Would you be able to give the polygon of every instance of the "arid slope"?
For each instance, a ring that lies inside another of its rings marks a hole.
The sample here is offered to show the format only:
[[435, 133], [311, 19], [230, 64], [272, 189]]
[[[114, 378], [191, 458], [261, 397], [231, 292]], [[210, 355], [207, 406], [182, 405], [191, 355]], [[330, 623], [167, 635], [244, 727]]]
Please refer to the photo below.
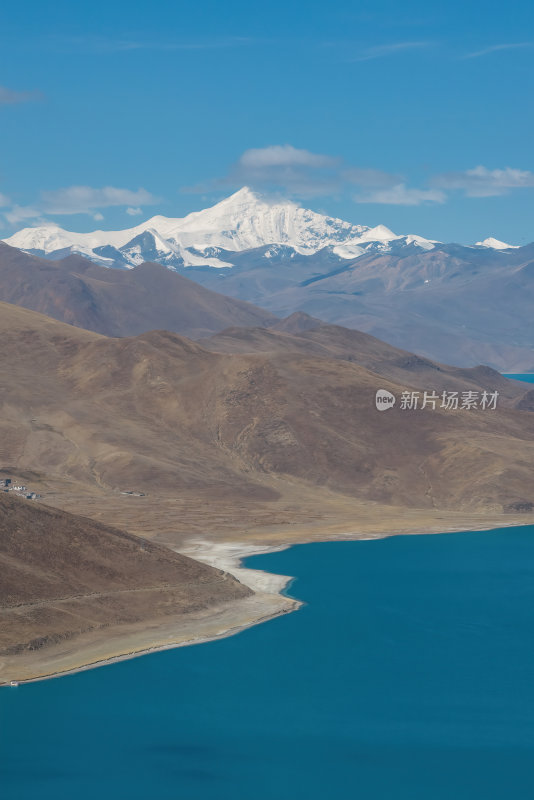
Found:
[[[230, 330], [206, 343], [210, 348], [163, 330], [128, 338], [109, 338], [0, 302], [0, 472], [27, 483], [44, 495], [37, 503], [0, 493], [0, 617], [0, 681], [59, 672], [127, 653], [218, 635], [291, 608], [291, 601], [270, 594], [260, 597], [219, 571], [172, 553], [181, 547], [193, 552], [200, 541], [274, 543], [390, 533], [489, 527], [531, 521], [533, 508], [534, 422], [532, 391], [485, 368], [461, 370], [423, 360], [359, 333], [331, 326], [312, 328], [302, 319], [285, 324], [295, 333], [257, 329]], [[401, 410], [376, 411], [375, 394], [380, 387], [399, 395], [403, 389], [500, 390], [502, 401], [494, 411]]]
[[[268, 352], [217, 354], [175, 334], [155, 331], [134, 338], [112, 339], [81, 331], [11, 305], [0, 304], [1, 363], [0, 388], [2, 404], [0, 465], [114, 491], [138, 490], [164, 496], [185, 491], [206, 492], [215, 497], [276, 500], [288, 480], [305, 488], [322, 488], [362, 500], [414, 508], [506, 511], [534, 501], [531, 478], [534, 461], [534, 414], [510, 407], [524, 401], [525, 389], [485, 370], [454, 370], [446, 379], [470, 389], [498, 382], [503, 390], [503, 404], [494, 411], [401, 410], [398, 405], [386, 413], [377, 412], [373, 398], [378, 387], [397, 393], [421, 383], [416, 359], [415, 370], [392, 363], [387, 367], [382, 353], [380, 376], [361, 364], [367, 346], [367, 363], [376, 360], [376, 339], [362, 345], [354, 361], [308, 354], [289, 344]], [[443, 369], [425, 363], [429, 390], [443, 385]]]
[[34, 663], [40, 662], [40, 651], [62, 644], [68, 648], [70, 641], [84, 635], [104, 632], [111, 638], [128, 625], [148, 627], [179, 620], [185, 615], [219, 607], [252, 595], [251, 591], [228, 574], [178, 554], [169, 549], [90, 520], [0, 492], [0, 682], [5, 678], [3, 666], [6, 659], [15, 665], [34, 652]]
[[144, 263], [131, 270], [107, 269], [74, 254], [58, 261], [52, 261], [27, 254], [0, 241], [0, 300], [40, 312], [60, 321], [110, 336], [131, 336], [156, 328], [163, 328], [193, 337], [205, 336], [231, 325], [265, 325], [277, 320], [274, 315], [248, 303], [228, 297], [206, 288], [156, 263]]

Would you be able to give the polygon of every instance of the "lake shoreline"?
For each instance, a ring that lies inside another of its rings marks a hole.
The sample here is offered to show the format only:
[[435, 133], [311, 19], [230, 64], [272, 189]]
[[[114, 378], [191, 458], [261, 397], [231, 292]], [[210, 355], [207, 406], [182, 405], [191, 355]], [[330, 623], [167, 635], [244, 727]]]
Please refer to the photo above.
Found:
[[[60, 651], [64, 645], [53, 646], [43, 653], [43, 671], [33, 668], [33, 674], [16, 676], [16, 662], [21, 656], [0, 658], [0, 669], [4, 672], [12, 667], [13, 675], [3, 681], [0, 686], [9, 687], [11, 680], [16, 680], [19, 685], [61, 677], [162, 651], [214, 641], [236, 635], [242, 631], [296, 610], [302, 606], [303, 602], [282, 594], [294, 577], [243, 567], [243, 560], [253, 556], [283, 551], [297, 544], [324, 542], [369, 541], [402, 536], [434, 535], [465, 532], [487, 532], [503, 528], [532, 524], [531, 515], [525, 515], [525, 520], [520, 522], [516, 519], [486, 528], [468, 528], [464, 526], [430, 526], [424, 530], [402, 529], [385, 532], [345, 532], [318, 538], [268, 545], [210, 541], [203, 538], [192, 539], [173, 549], [196, 560], [201, 561], [231, 574], [255, 592], [251, 597], [229, 603], [222, 607], [211, 607], [196, 615], [184, 615], [172, 623], [153, 624], [148, 630], [136, 630], [126, 631], [115, 629], [109, 639], [99, 630], [77, 640], [82, 643], [72, 654], [66, 654]], [[91, 659], [91, 653], [96, 654], [100, 651], [108, 650], [101, 658]], [[23, 662], [33, 660], [24, 653]], [[22, 671], [29, 671], [28, 666], [21, 663]], [[51, 667], [55, 661], [58, 668]], [[45, 665], [51, 662], [49, 670]]]
[[[296, 599], [285, 596], [282, 592], [294, 578], [244, 568], [240, 564], [245, 557], [282, 551], [290, 546], [250, 546], [233, 543], [213, 545], [202, 539], [179, 551], [189, 555], [192, 548], [197, 553], [198, 559], [230, 573], [246, 586], [252, 583], [253, 596], [244, 599], [231, 602], [223, 606], [208, 608], [200, 616], [184, 615], [177, 622], [157, 625], [154, 635], [155, 642], [149, 646], [140, 647], [71, 666], [27, 677], [14, 676], [1, 683], [0, 687], [11, 687], [12, 679], [19, 685], [57, 678], [162, 651], [211, 642], [233, 636], [249, 628], [299, 609], [302, 603]], [[179, 630], [186, 624], [186, 631], [193, 634], [190, 638], [178, 638], [174, 641], [157, 643], [157, 632], [168, 632], [174, 626]], [[0, 669], [9, 663], [9, 658], [0, 658]], [[87, 638], [96, 638], [100, 632], [96, 631]], [[112, 637], [115, 641], [120, 640], [120, 630], [117, 635]], [[214, 632], [221, 624], [223, 628]], [[87, 658], [91, 648], [89, 644]]]
[[[272, 620], [287, 613], [298, 610], [301, 604], [297, 602], [295, 607], [282, 609], [244, 624], [229, 629], [217, 635], [202, 637], [185, 641], [151, 647], [130, 652], [93, 662], [74, 668], [17, 681], [17, 685], [21, 685], [59, 678], [96, 668], [106, 666], [123, 661], [130, 660], [154, 653], [185, 647], [207, 643], [231, 637], [249, 628]], [[10, 683], [4, 683], [0, 686], [12, 688]]]
[[534, 648], [530, 634], [534, 621], [534, 525], [465, 534], [387, 537], [380, 542], [324, 542], [248, 558], [242, 566], [297, 576], [294, 586], [283, 591], [306, 601], [302, 611], [225, 641], [146, 659], [136, 658], [103, 672], [92, 669], [62, 682], [51, 680], [0, 694], [3, 716], [4, 781], [9, 797], [68, 799], [74, 792], [88, 800], [100, 792], [104, 774], [106, 795], [143, 800], [157, 786], [161, 800], [182, 796], [205, 800], [215, 795], [273, 800], [282, 785], [285, 794], [313, 799], [358, 793], [364, 798], [427, 800], [469, 799], [480, 794], [489, 800], [502, 800], [510, 791], [519, 798], [529, 798], [533, 739], [531, 717], [534, 692], [528, 665], [532, 663]]

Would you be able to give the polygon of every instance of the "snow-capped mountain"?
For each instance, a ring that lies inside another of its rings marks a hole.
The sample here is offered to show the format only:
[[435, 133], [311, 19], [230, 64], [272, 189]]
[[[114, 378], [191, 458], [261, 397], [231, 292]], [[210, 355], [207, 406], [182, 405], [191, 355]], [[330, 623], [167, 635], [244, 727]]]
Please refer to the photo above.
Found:
[[24, 251], [55, 259], [71, 252], [79, 253], [103, 265], [130, 268], [144, 261], [157, 261], [171, 268], [194, 266], [228, 267], [233, 265], [232, 254], [267, 247], [264, 258], [274, 258], [278, 248], [303, 256], [312, 255], [326, 248], [339, 259], [353, 259], [370, 250], [388, 252], [399, 246], [412, 245], [425, 250], [431, 250], [436, 243], [417, 235], [399, 236], [381, 224], [372, 228], [354, 224], [308, 210], [291, 201], [275, 201], [267, 199], [245, 187], [214, 206], [181, 218], [155, 216], [140, 225], [120, 231], [96, 231], [89, 233], [76, 233], [51, 225], [23, 229], [4, 241]]
[[476, 247], [477, 246], [488, 248], [496, 250], [502, 250], [517, 249], [520, 247], [516, 245], [511, 245], [497, 239], [493, 237], [489, 237], [481, 241], [476, 243]]
[[[512, 372], [534, 370], [531, 317], [534, 300], [534, 244], [517, 247], [490, 237], [470, 246], [432, 241], [416, 235], [397, 235], [384, 226], [366, 227], [316, 213], [289, 201], [273, 201], [244, 188], [212, 207], [177, 219], [157, 216], [127, 230], [72, 233], [54, 225], [25, 229], [5, 240], [8, 245], [58, 262], [55, 274], [63, 288], [62, 270], [74, 275], [98, 275], [100, 280], [116, 287], [119, 273], [63, 258], [74, 251], [103, 266], [131, 270], [120, 279], [122, 285], [144, 283], [152, 273], [172, 280], [180, 275], [222, 295], [250, 303], [283, 318], [298, 310], [328, 322], [358, 328], [399, 346], [447, 363], [470, 365], [478, 361]], [[5, 300], [17, 302], [36, 291], [36, 284], [50, 280], [50, 270], [37, 259], [31, 259], [38, 280], [7, 280]], [[85, 284], [82, 307], [98, 311], [101, 301], [89, 282]], [[168, 325], [169, 315], [149, 318], [159, 327]], [[141, 266], [147, 260], [167, 267], [163, 272], [153, 265]], [[117, 309], [126, 307], [116, 300]]]

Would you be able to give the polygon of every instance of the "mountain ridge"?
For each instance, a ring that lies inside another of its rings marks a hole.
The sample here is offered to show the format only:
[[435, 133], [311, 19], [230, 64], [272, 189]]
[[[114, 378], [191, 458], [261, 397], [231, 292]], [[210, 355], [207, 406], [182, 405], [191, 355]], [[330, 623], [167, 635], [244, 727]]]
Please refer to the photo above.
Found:
[[[466, 507], [492, 505], [516, 492], [531, 493], [528, 462], [533, 455], [528, 440], [534, 416], [513, 407], [526, 396], [528, 389], [485, 369], [460, 370], [433, 364], [363, 334], [326, 325], [297, 335], [262, 329], [236, 329], [244, 346], [228, 354], [166, 331], [152, 331], [139, 336], [114, 339], [69, 326], [32, 311], [0, 303], [2, 417], [0, 423], [2, 461], [19, 471], [30, 470], [114, 491], [143, 486], [155, 496], [179, 490], [211, 491], [274, 500], [287, 479], [379, 502], [448, 508], [456, 502]], [[424, 411], [414, 415], [396, 408], [383, 415], [375, 411], [375, 392], [382, 387], [397, 392], [420, 387], [423, 378], [427, 388], [500, 389], [504, 404], [494, 413]], [[445, 494], [445, 476], [436, 484], [431, 504], [423, 480], [413, 475], [414, 464], [428, 459], [437, 478], [446, 463], [448, 476], [463, 451], [476, 461], [478, 452], [485, 453], [478, 496], [461, 483], [456, 500]], [[394, 468], [398, 476], [394, 483], [382, 477]], [[276, 340], [276, 347], [260, 345], [266, 337]], [[491, 472], [499, 466], [502, 480], [495, 482]], [[435, 454], [449, 451], [442, 461]], [[509, 438], [510, 453], [502, 449]]]
[[56, 225], [25, 228], [4, 240], [11, 245], [35, 254], [50, 257], [68, 250], [79, 253], [108, 266], [132, 267], [142, 258], [148, 260], [139, 250], [139, 237], [151, 237], [150, 247], [159, 253], [161, 261], [171, 267], [206, 266], [219, 267], [232, 265], [225, 257], [217, 258], [212, 249], [233, 253], [270, 245], [287, 245], [300, 254], [312, 254], [325, 247], [338, 248], [338, 255], [344, 258], [353, 257], [365, 251], [369, 246], [386, 247], [389, 242], [406, 240], [406, 244], [414, 243], [424, 248], [432, 249], [434, 242], [417, 235], [398, 236], [383, 225], [372, 227], [355, 224], [306, 209], [294, 202], [267, 198], [244, 187], [211, 207], [191, 213], [182, 218], [171, 218], [157, 215], [134, 227], [116, 231], [97, 230], [89, 233], [70, 232]]
[[152, 329], [165, 328], [194, 337], [208, 335], [232, 324], [269, 324], [277, 319], [275, 315], [242, 301], [231, 298], [204, 287], [175, 272], [171, 272], [158, 263], [142, 263], [130, 271], [106, 269], [79, 255], [71, 254], [60, 260], [53, 261], [30, 255], [0, 241], [0, 300], [43, 313], [60, 321], [110, 336], [136, 335]]
[[[122, 266], [127, 269], [146, 259], [146, 248], [152, 248], [159, 256], [158, 260], [170, 267], [210, 266], [218, 268], [232, 266], [231, 254], [271, 245], [288, 246], [301, 255], [311, 255], [327, 247], [340, 258], [354, 258], [372, 248], [387, 252], [393, 245], [414, 245], [428, 251], [441, 242], [415, 234], [395, 234], [382, 223], [373, 227], [353, 223], [304, 208], [293, 201], [270, 198], [253, 191], [246, 186], [212, 206], [177, 218], [156, 215], [133, 227], [114, 231], [97, 230], [87, 233], [78, 233], [66, 230], [55, 224], [24, 228], [4, 240], [9, 244], [34, 254], [55, 257], [68, 251], [77, 252], [107, 266]], [[488, 237], [470, 247], [483, 249], [510, 250], [516, 248], [493, 237]], [[222, 250], [229, 255], [218, 258]]]
[[[504, 372], [526, 372], [534, 370], [534, 330], [531, 323], [531, 310], [534, 299], [534, 244], [517, 247], [490, 237], [472, 246], [435, 242], [416, 235], [397, 236], [384, 226], [366, 227], [316, 213], [289, 201], [266, 199], [244, 188], [212, 207], [175, 219], [158, 216], [126, 231], [71, 234], [57, 227], [28, 228], [9, 238], [6, 242], [55, 262], [77, 251], [101, 266], [130, 273], [146, 261], [159, 264], [219, 294], [256, 305], [281, 318], [299, 310], [329, 322], [363, 330], [407, 350], [419, 352], [432, 359], [465, 367], [482, 362]], [[176, 328], [169, 311], [159, 321], [152, 316], [148, 327], [170, 327], [193, 336], [209, 336], [210, 330]], [[141, 328], [129, 327], [127, 333], [139, 332]]]

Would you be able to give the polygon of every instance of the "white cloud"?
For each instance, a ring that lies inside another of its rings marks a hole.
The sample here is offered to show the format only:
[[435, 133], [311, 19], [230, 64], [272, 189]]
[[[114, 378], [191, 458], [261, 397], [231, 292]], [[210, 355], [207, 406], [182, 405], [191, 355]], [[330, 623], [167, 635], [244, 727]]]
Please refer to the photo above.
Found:
[[296, 197], [311, 197], [332, 195], [339, 191], [342, 181], [339, 174], [342, 164], [340, 159], [295, 147], [289, 144], [253, 148], [245, 151], [231, 168], [228, 175], [214, 183], [214, 187], [231, 186], [248, 186], [259, 191], [280, 192]]
[[232, 36], [210, 37], [196, 40], [188, 39], [175, 40], [169, 39], [146, 39], [142, 36], [120, 37], [112, 37], [83, 35], [81, 36], [60, 36], [50, 40], [50, 44], [56, 50], [61, 50], [69, 52], [86, 52], [102, 54], [126, 52], [144, 50], [171, 51], [196, 51], [230, 49], [254, 44], [257, 40], [244, 36]]
[[35, 92], [29, 92], [12, 90], [5, 87], [0, 86], [0, 105], [13, 105], [31, 101], [38, 98], [39, 94]]
[[359, 203], [377, 203], [393, 205], [416, 205], [444, 203], [447, 195], [439, 188], [412, 188], [407, 185], [403, 176], [368, 167], [358, 167], [345, 163], [342, 159], [301, 149], [286, 144], [246, 150], [225, 176], [206, 185], [183, 190], [200, 193], [221, 188], [248, 186], [255, 190], [273, 192], [301, 199], [317, 196], [338, 196], [349, 191], [360, 191], [353, 199]]
[[477, 58], [492, 54], [497, 52], [511, 50], [526, 48], [534, 46], [532, 42], [522, 42], [520, 43], [505, 43], [492, 45], [477, 51], [468, 53], [461, 57], [463, 60]]
[[375, 188], [392, 186], [402, 182], [402, 177], [376, 169], [348, 167], [342, 170], [341, 176], [347, 183], [364, 187]]
[[225, 176], [200, 186], [185, 188], [185, 192], [202, 193], [246, 185], [256, 190], [279, 193], [297, 198], [339, 195], [349, 186], [375, 187], [393, 185], [401, 179], [398, 175], [392, 175], [379, 170], [355, 167], [346, 164], [339, 158], [295, 147], [289, 144], [247, 149]]
[[295, 196], [303, 197], [322, 196], [332, 194], [339, 190], [340, 182], [339, 170], [341, 164], [340, 160], [328, 155], [314, 153], [305, 149], [296, 148], [289, 144], [250, 149], [245, 151], [231, 169], [229, 174], [222, 182], [233, 185], [248, 185], [259, 190], [280, 191]]
[[28, 206], [24, 206], [14, 205], [9, 211], [4, 213], [4, 215], [8, 222], [15, 225], [28, 220], [40, 220], [42, 217], [42, 212], [35, 208]]
[[93, 209], [97, 209], [116, 206], [126, 206], [149, 205], [157, 203], [159, 199], [143, 188], [134, 191], [110, 186], [101, 188], [95, 188], [87, 186], [71, 186], [52, 191], [41, 192], [43, 210], [47, 213], [54, 214], [65, 214], [92, 213]]
[[11, 202], [9, 198], [5, 195], [1, 193], [0, 194], [0, 207], [4, 207], [10, 205]]
[[348, 60], [352, 62], [358, 62], [372, 60], [387, 57], [409, 51], [423, 49], [430, 47], [434, 43], [427, 41], [405, 41], [401, 42], [392, 43], [370, 47]]
[[534, 187], [534, 172], [507, 167], [503, 169], [490, 170], [484, 166], [478, 166], [463, 172], [455, 172], [436, 176], [432, 182], [435, 187], [450, 190], [463, 190], [468, 197], [486, 197], [502, 195], [513, 189]]
[[139, 207], [129, 207], [127, 208], [126, 209], [126, 213], [131, 216], [137, 216], [141, 214], [142, 214], [142, 209]]
[[274, 145], [263, 148], [248, 149], [241, 156], [237, 165], [245, 169], [260, 169], [276, 167], [306, 167], [317, 168], [333, 166], [337, 163], [337, 159], [326, 155], [316, 154], [304, 149], [299, 149], [287, 144], [283, 145]]
[[[89, 214], [96, 221], [101, 221], [105, 218], [99, 209], [111, 207], [128, 206], [127, 211], [131, 215], [142, 213], [140, 205], [149, 205], [159, 202], [159, 198], [142, 188], [134, 191], [127, 189], [112, 187], [95, 188], [86, 186], [71, 186], [52, 191], [42, 191], [40, 201], [33, 205], [25, 206], [16, 205], [4, 213], [5, 217], [13, 226], [25, 221], [31, 220], [33, 224], [50, 224], [47, 215]], [[0, 193], [0, 207], [9, 205], [9, 199]]]
[[354, 197], [354, 200], [359, 203], [372, 203], [394, 205], [414, 206], [436, 204], [440, 204], [446, 202], [446, 196], [443, 191], [436, 189], [420, 189], [407, 187], [404, 183], [400, 183], [393, 186], [379, 189]]

